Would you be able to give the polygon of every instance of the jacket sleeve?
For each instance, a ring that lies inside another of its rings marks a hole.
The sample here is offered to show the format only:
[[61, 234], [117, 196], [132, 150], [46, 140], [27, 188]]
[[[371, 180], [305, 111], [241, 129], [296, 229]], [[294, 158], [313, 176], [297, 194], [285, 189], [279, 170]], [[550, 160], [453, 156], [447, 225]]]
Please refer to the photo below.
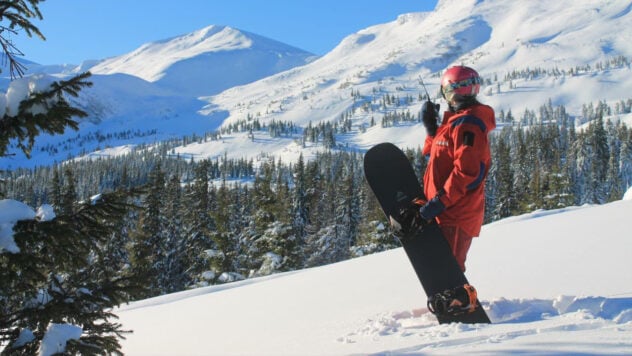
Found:
[[452, 123], [450, 134], [453, 144], [453, 169], [443, 187], [443, 194], [440, 198], [441, 202], [447, 207], [452, 206], [470, 191], [478, 188], [483, 181], [488, 169], [488, 146], [487, 129], [483, 121], [473, 115], [468, 115]]

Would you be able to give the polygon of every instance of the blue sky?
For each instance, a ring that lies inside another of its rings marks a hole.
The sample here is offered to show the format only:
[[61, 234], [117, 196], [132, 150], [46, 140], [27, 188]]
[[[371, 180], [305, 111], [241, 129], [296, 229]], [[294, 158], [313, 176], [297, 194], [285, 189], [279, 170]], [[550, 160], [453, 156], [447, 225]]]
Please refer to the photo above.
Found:
[[331, 50], [346, 36], [370, 26], [395, 20], [399, 14], [412, 12], [433, 11], [437, 0], [180, 0], [176, 1], [156, 0], [48, 0], [39, 4], [44, 20], [34, 22], [46, 37], [46, 41], [19, 35], [12, 39], [27, 59], [43, 64], [78, 64], [85, 59], [101, 59], [130, 52], [145, 43], [160, 40], [191, 32], [209, 25], [226, 25], [254, 33], [321, 55]]

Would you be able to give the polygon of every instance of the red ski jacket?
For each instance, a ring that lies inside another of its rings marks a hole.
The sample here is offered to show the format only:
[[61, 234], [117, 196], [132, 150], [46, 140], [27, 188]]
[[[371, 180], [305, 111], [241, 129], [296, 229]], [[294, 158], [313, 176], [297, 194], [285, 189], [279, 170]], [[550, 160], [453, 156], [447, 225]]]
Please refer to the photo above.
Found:
[[487, 134], [496, 127], [494, 110], [489, 106], [478, 103], [457, 112], [445, 112], [443, 120], [434, 137], [428, 136], [424, 144], [423, 154], [429, 158], [424, 177], [424, 192], [428, 200], [438, 196], [446, 209], [436, 217], [439, 224], [447, 226], [457, 226], [473, 237], [478, 236], [484, 219], [485, 203], [485, 180], [491, 164], [491, 157]]

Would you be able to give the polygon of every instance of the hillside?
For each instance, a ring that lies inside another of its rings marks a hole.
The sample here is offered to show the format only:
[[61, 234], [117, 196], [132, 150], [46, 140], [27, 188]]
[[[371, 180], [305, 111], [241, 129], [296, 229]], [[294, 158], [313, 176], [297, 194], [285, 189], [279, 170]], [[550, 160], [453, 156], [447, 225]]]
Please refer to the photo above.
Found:
[[81, 124], [79, 132], [70, 131], [63, 135], [53, 137], [43, 134], [39, 138], [31, 161], [20, 155], [0, 158], [0, 167], [9, 169], [51, 164], [91, 151], [122, 145], [133, 145], [173, 139], [189, 135], [215, 131], [226, 115], [201, 115], [197, 112], [205, 105], [197, 97], [217, 93], [236, 85], [248, 83], [287, 69], [310, 62], [315, 55], [261, 36], [228, 27], [213, 25], [191, 33], [147, 44], [130, 53], [102, 60], [87, 60], [79, 65], [50, 65], [44, 66], [25, 60], [21, 60], [28, 67], [27, 76], [11, 84], [10, 78], [0, 78], [0, 88], [9, 93], [12, 87], [26, 81], [33, 83], [44, 80], [50, 81], [86, 71], [93, 73], [92, 80], [94, 87], [83, 90], [79, 99], [73, 99], [74, 104], [90, 114]]
[[[418, 82], [422, 77], [432, 97], [436, 95], [441, 71], [451, 65], [461, 63], [475, 67], [488, 80], [480, 100], [493, 106], [497, 112], [511, 110], [517, 117], [526, 109], [536, 110], [550, 99], [553, 105], [564, 105], [571, 116], [582, 116], [582, 105], [601, 100], [611, 102], [627, 99], [632, 86], [629, 62], [621, 66], [599, 69], [598, 62], [606, 63], [618, 56], [630, 57], [632, 52], [622, 39], [632, 37], [624, 24], [631, 19], [629, 2], [600, 2], [597, 6], [594, 1], [560, 2], [531, 1], [526, 3], [498, 1], [464, 1], [446, 0], [438, 3], [434, 12], [401, 15], [396, 21], [371, 27], [349, 36], [328, 54], [310, 64], [284, 72], [249, 85], [233, 88], [208, 99], [209, 104], [204, 113], [227, 113], [225, 124], [246, 120], [248, 115], [264, 122], [287, 121], [304, 126], [313, 123], [339, 120], [341, 114], [352, 113], [354, 131], [341, 139], [342, 145], [362, 149], [377, 143], [373, 138], [415, 148], [423, 139], [423, 129], [419, 126], [370, 128], [381, 133], [366, 133], [361, 128], [393, 111], [417, 113], [421, 103], [405, 104], [385, 109], [379, 106], [384, 95], [417, 97], [425, 92]], [[278, 153], [295, 150], [290, 140], [276, 146], [260, 144], [252, 149]], [[239, 154], [230, 143], [222, 146], [210, 142], [213, 147], [207, 151]], [[203, 152], [198, 146], [180, 152]]]
[[[423, 90], [418, 81], [422, 77], [431, 95], [436, 96], [440, 72], [452, 64], [461, 63], [476, 67], [486, 80], [481, 100], [504, 112], [511, 111], [518, 118], [527, 109], [535, 111], [549, 100], [554, 106], [563, 105], [568, 113], [581, 123], [583, 105], [604, 101], [611, 105], [628, 99], [632, 88], [630, 61], [632, 50], [627, 44], [632, 34], [629, 26], [631, 6], [627, 1], [563, 1], [552, 3], [541, 0], [526, 2], [442, 0], [433, 12], [402, 14], [392, 22], [375, 25], [348, 36], [332, 51], [317, 59], [305, 52], [256, 35], [223, 26], [211, 26], [189, 34], [147, 44], [128, 54], [81, 65], [79, 69], [93, 70], [96, 85], [83, 93], [78, 104], [92, 114], [81, 126], [80, 135], [106, 137], [98, 141], [85, 140], [81, 147], [66, 148], [68, 140], [77, 136], [75, 132], [54, 139], [42, 137], [39, 145], [57, 148], [36, 154], [34, 160], [27, 162], [20, 156], [0, 159], [0, 167], [34, 166], [109, 147], [147, 143], [222, 130], [222, 140], [178, 148], [178, 153], [199, 158], [227, 155], [231, 158], [251, 157], [266, 153], [294, 159], [302, 152], [308, 157], [323, 145], [300, 143], [300, 132], [311, 124], [334, 123], [345, 117], [350, 123], [350, 130], [336, 134], [336, 147], [363, 150], [379, 141], [393, 141], [401, 146], [416, 147], [423, 138], [423, 131], [418, 124], [408, 123], [384, 128], [370, 125], [388, 115], [407, 113], [413, 116], [418, 113]], [[265, 129], [251, 133], [248, 123], [255, 120], [265, 126], [273, 122], [287, 122], [296, 126], [298, 134], [272, 138]], [[53, 66], [38, 69], [48, 74], [58, 70], [68, 74], [68, 67]], [[121, 135], [122, 126], [138, 135]], [[397, 99], [390, 105], [382, 104], [386, 97]]]
[[130, 355], [163, 355], [176, 354], [199, 355], [223, 354], [294, 355], [403, 354], [459, 354], [466, 353], [501, 354], [514, 353], [577, 354], [632, 353], [632, 281], [625, 262], [630, 258], [628, 217], [632, 209], [632, 201], [626, 200], [599, 206], [588, 206], [549, 211], [540, 211], [486, 225], [480, 237], [474, 241], [467, 265], [467, 277], [478, 289], [480, 298], [493, 321], [493, 325], [438, 325], [426, 309], [422, 290], [401, 248], [326, 266], [223, 285], [192, 290], [133, 303], [117, 310], [121, 323], [134, 331], [123, 344], [123, 351]]

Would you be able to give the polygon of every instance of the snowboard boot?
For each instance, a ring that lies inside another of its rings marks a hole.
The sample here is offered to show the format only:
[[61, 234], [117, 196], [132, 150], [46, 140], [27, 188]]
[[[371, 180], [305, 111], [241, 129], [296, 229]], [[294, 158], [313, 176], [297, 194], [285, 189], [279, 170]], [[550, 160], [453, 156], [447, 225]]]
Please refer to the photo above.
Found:
[[401, 240], [409, 239], [413, 237], [418, 230], [422, 229], [427, 223], [421, 216], [419, 212], [420, 207], [426, 202], [418, 198], [398, 209], [398, 216], [389, 216], [389, 221], [394, 235]]
[[475, 288], [468, 284], [444, 291], [428, 297], [428, 309], [434, 314], [440, 317], [443, 316], [457, 316], [473, 312], [478, 307], [477, 302], [477, 293]]

